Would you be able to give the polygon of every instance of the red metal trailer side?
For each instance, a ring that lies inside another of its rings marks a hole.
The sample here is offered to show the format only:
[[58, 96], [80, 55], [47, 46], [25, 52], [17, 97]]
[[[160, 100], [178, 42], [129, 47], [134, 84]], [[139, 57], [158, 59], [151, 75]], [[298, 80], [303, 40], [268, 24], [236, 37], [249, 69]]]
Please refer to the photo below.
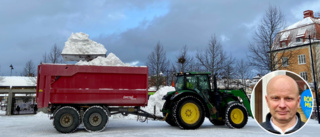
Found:
[[146, 106], [148, 101], [148, 67], [135, 67], [113, 66], [93, 66], [71, 65], [42, 64], [38, 66], [37, 93], [37, 102], [38, 108], [48, 107], [48, 104], [98, 104], [102, 104], [106, 106]]

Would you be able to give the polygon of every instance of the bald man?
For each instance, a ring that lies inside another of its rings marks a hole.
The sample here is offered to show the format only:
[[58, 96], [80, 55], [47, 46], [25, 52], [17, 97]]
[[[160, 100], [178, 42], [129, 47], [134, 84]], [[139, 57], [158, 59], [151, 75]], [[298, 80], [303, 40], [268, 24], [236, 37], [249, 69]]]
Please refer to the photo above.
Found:
[[267, 87], [267, 94], [265, 97], [270, 111], [271, 112], [267, 114], [266, 121], [260, 125], [267, 130], [273, 133], [280, 134], [285, 134], [292, 133], [300, 128], [305, 124], [301, 121], [299, 113], [296, 112], [299, 106], [301, 98], [299, 94], [299, 89], [297, 84], [295, 80], [288, 76], [284, 75], [279, 75], [274, 77], [268, 82]]

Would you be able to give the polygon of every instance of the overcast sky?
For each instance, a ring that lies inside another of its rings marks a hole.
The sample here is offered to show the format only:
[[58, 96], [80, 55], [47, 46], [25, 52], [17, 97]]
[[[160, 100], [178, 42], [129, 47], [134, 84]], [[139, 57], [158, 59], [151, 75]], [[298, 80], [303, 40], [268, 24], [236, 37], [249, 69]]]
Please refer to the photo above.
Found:
[[287, 25], [290, 25], [302, 19], [303, 19], [303, 11], [312, 9], [315, 13], [320, 12], [320, 0], [167, 0], [109, 0], [105, 1], [99, 0], [94, 1], [84, 0], [47, 0], [43, 1], [37, 0], [0, 0], [0, 76], [6, 76], [10, 75], [10, 65], [12, 64], [14, 68], [12, 75], [20, 75], [27, 61], [31, 60], [38, 66], [44, 53], [49, 52], [55, 43], [63, 50], [64, 44], [72, 33], [81, 32], [88, 34], [91, 39], [99, 43], [103, 44], [108, 51], [107, 54], [111, 52], [115, 54], [125, 63], [137, 63], [137, 65], [145, 65], [148, 56], [153, 50], [158, 41], [162, 44], [167, 54], [167, 57], [172, 61], [176, 61], [177, 54], [181, 48], [185, 45], [194, 53], [199, 50], [203, 50], [207, 47], [211, 36], [216, 35], [219, 39], [227, 54], [231, 55], [237, 59], [246, 59], [246, 55], [248, 50], [248, 43], [252, 40], [254, 31], [270, 4], [279, 7], [285, 16]]

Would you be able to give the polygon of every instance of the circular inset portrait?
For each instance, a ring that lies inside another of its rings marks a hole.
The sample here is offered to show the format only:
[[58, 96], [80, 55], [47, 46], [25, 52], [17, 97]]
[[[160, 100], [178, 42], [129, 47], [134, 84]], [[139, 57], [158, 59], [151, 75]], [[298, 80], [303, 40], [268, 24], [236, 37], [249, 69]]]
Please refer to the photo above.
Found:
[[283, 135], [287, 134], [291, 134], [297, 131], [302, 128], [310, 117], [312, 111], [313, 105], [313, 96], [310, 88], [307, 82], [301, 77], [293, 72], [284, 70], [280, 70], [271, 72], [261, 78], [256, 84], [252, 92], [251, 99], [251, 108], [254, 118], [259, 125], [265, 130], [270, 133], [275, 134], [279, 134]]

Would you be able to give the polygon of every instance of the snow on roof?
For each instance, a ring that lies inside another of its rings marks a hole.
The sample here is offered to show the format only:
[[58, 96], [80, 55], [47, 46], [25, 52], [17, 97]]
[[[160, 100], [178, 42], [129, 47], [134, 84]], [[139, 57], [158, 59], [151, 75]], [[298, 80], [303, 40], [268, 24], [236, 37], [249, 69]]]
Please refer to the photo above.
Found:
[[306, 31], [306, 29], [308, 28], [304, 27], [299, 29], [298, 30], [296, 37], [303, 37], [305, 35]]
[[[290, 26], [285, 29], [280, 31], [277, 35], [277, 36], [272, 46], [272, 50], [276, 50], [285, 48], [290, 47], [298, 46], [299, 45], [309, 43], [309, 41], [307, 40], [302, 41], [295, 38], [300, 38], [302, 37], [307, 38], [309, 35], [314, 37], [318, 34], [317, 33], [316, 25], [313, 24], [320, 24], [320, 20], [319, 18], [315, 18], [307, 17]], [[286, 46], [281, 46], [281, 41], [286, 41], [287, 39], [289, 43], [288, 42]], [[315, 39], [311, 39], [311, 42], [319, 42], [319, 40]]]
[[89, 39], [89, 35], [81, 32], [77, 33], [72, 33], [68, 40], [68, 41], [65, 42], [65, 46], [61, 54], [73, 54], [80, 55], [78, 54], [85, 55], [90, 55], [101, 54], [105, 55], [107, 51], [103, 45]]
[[282, 41], [287, 40], [289, 35], [290, 35], [290, 31], [286, 31], [286, 32], [281, 33], [281, 36], [280, 41]]
[[98, 57], [94, 59], [91, 61], [79, 61], [79, 62], [75, 64], [78, 65], [89, 65], [106, 66], [131, 66], [128, 64], [126, 64], [121, 61], [115, 54], [111, 53], [108, 53], [110, 54], [106, 57]]
[[0, 79], [0, 86], [11, 86], [9, 87], [16, 86], [36, 86], [36, 77], [28, 77], [12, 76], [1, 76]]
[[294, 24], [289, 26], [290, 27], [288, 27], [283, 30], [288, 30], [296, 28], [307, 25], [313, 24], [314, 22], [314, 20], [310, 17], [306, 17], [308, 18], [303, 18], [305, 19], [301, 20]]

